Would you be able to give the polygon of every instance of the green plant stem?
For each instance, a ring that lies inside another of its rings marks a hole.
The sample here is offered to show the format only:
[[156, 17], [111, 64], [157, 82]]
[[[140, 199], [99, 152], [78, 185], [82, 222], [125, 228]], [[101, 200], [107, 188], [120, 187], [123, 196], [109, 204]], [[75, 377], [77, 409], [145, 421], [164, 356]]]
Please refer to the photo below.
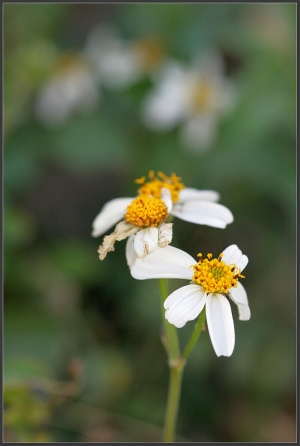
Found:
[[200, 315], [196, 324], [195, 325], [193, 333], [183, 353], [182, 357], [186, 360], [192, 351], [201, 333], [205, 320], [206, 313], [205, 306], [200, 314]]
[[181, 390], [182, 377], [185, 364], [185, 359], [181, 357], [178, 335], [176, 327], [171, 324], [166, 320], [165, 315], [164, 302], [168, 295], [167, 279], [160, 279], [161, 299], [161, 311], [164, 330], [164, 342], [168, 355], [168, 360], [170, 371], [170, 377], [168, 394], [164, 425], [163, 440], [165, 442], [172, 442], [174, 441], [177, 418], [178, 414]]
[[175, 436], [176, 425], [180, 401], [181, 387], [184, 368], [186, 362], [182, 357], [176, 365], [170, 365], [170, 378], [166, 411], [165, 418], [164, 430], [163, 435], [163, 442], [174, 442]]

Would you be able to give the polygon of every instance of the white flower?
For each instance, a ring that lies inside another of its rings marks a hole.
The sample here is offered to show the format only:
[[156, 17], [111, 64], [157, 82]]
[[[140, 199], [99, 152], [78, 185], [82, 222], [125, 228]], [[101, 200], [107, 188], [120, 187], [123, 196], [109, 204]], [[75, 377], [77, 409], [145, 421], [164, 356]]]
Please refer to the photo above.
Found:
[[153, 70], [160, 62], [163, 56], [162, 50], [159, 44], [155, 40], [147, 39], [132, 41], [125, 41], [113, 26], [107, 23], [103, 23], [92, 30], [87, 40], [85, 51], [89, 58], [94, 61], [95, 66], [98, 71], [100, 81], [105, 87], [115, 89], [125, 88], [131, 85]]
[[85, 58], [80, 55], [75, 56], [71, 55], [65, 55], [59, 60], [57, 69], [53, 77], [42, 87], [37, 96], [35, 104], [35, 112], [37, 119], [45, 125], [51, 128], [57, 127], [65, 123], [72, 113], [79, 113], [84, 114], [94, 110], [100, 97], [96, 80], [89, 64]]
[[[114, 250], [114, 242], [129, 237], [126, 247], [127, 261], [130, 267], [137, 257], [140, 258], [152, 253], [157, 246], [164, 247], [172, 241], [172, 225], [163, 221], [170, 215], [175, 216], [189, 222], [220, 228], [224, 228], [233, 221], [233, 216], [229, 209], [222, 205], [215, 202], [219, 199], [219, 194], [214, 191], [202, 191], [192, 188], [186, 188], [179, 177], [173, 174], [169, 177], [159, 172], [157, 178], [151, 170], [149, 174], [150, 181], [146, 182], [144, 177], [135, 181], [141, 185], [138, 198], [117, 198], [106, 203], [93, 222], [92, 236], [96, 237], [102, 235], [111, 227], [121, 220], [122, 225], [116, 227], [115, 231], [109, 236], [105, 236], [103, 243], [99, 248], [100, 260], [104, 259], [107, 252]], [[152, 198], [146, 205], [145, 198], [141, 206], [140, 196]], [[128, 213], [128, 209], [133, 212], [133, 220]], [[166, 208], [161, 216], [162, 203]], [[154, 214], [151, 209], [152, 205], [155, 209]], [[136, 203], [139, 207], [137, 215]], [[133, 229], [128, 223], [134, 224]], [[125, 222], [121, 219], [125, 217]]]
[[213, 145], [217, 137], [219, 119], [231, 110], [235, 100], [234, 84], [224, 77], [224, 69], [220, 55], [212, 51], [204, 55], [192, 66], [188, 66], [173, 60], [167, 60], [155, 74], [153, 90], [146, 95], [141, 110], [141, 119], [149, 129], [160, 132], [170, 131], [181, 123], [180, 140], [182, 146], [193, 152], [206, 151]]
[[239, 279], [245, 277], [240, 274], [248, 262], [248, 257], [242, 254], [241, 250], [235, 245], [229, 245], [217, 259], [213, 259], [210, 253], [205, 260], [199, 253], [200, 259], [198, 263], [188, 254], [179, 249], [169, 246], [162, 250], [157, 250], [150, 256], [143, 260], [137, 259], [131, 268], [131, 275], [137, 279], [178, 278], [192, 281], [189, 285], [182, 287], [170, 294], [164, 303], [166, 319], [172, 324], [179, 328], [183, 327], [187, 321], [194, 320], [201, 312], [205, 305], [208, 329], [213, 346], [217, 356], [230, 356], [233, 352], [235, 341], [234, 324], [228, 297], [238, 306], [239, 320], [250, 320], [250, 315], [247, 294]]

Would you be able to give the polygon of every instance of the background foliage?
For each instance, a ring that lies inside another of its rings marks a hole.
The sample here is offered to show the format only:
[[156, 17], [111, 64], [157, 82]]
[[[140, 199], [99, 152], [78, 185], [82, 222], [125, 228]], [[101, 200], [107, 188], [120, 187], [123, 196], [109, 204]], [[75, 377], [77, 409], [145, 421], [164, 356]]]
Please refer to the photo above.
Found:
[[[135, 179], [147, 174], [150, 169], [180, 175], [187, 186], [219, 191], [221, 202], [233, 212], [235, 221], [224, 230], [175, 221], [173, 244], [195, 256], [199, 251], [217, 254], [234, 242], [250, 257], [245, 280], [252, 316], [248, 323], [239, 321], [234, 307], [236, 345], [232, 358], [216, 357], [207, 332], [203, 333], [186, 367], [177, 431], [179, 441], [206, 442], [295, 442], [296, 324], [295, 276], [296, 154], [296, 4], [286, 4], [9, 4], [4, 5], [4, 402], [5, 441], [28, 442], [75, 442], [160, 441], [168, 381], [166, 358], [160, 339], [159, 287], [156, 281], [140, 282], [130, 278], [124, 255], [125, 242], [117, 242], [115, 251], [100, 263], [97, 250], [102, 238], [91, 238], [91, 223], [106, 201], [116, 197], [136, 195]], [[147, 36], [159, 37], [166, 54], [188, 63], [196, 52], [212, 45], [225, 57], [227, 71], [238, 86], [238, 102], [232, 113], [220, 122], [217, 141], [207, 153], [190, 153], [179, 144], [177, 128], [167, 133], [156, 133], [145, 128], [139, 117], [139, 103], [151, 86], [151, 79], [144, 79], [118, 92], [101, 87], [101, 99], [94, 110], [84, 115], [74, 114], [61, 126], [51, 129], [37, 120], [33, 107], [40, 89], [52, 76], [58, 54], [81, 52], [91, 29], [103, 21], [114, 24], [125, 40], [132, 41]], [[194, 323], [188, 323], [180, 332], [182, 343], [189, 337]], [[181, 281], [172, 281], [170, 286], [175, 289]]]

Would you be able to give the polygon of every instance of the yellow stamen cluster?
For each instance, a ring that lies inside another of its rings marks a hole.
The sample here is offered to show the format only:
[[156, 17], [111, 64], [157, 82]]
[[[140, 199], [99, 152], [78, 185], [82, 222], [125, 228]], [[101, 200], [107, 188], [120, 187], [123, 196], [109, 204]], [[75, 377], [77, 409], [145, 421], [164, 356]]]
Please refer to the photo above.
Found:
[[131, 202], [127, 209], [125, 216], [125, 220], [130, 223], [141, 228], [152, 227], [157, 227], [166, 218], [168, 214], [168, 210], [166, 206], [163, 201], [159, 198], [151, 197], [145, 195], [141, 195]]
[[172, 173], [172, 175], [168, 177], [162, 172], [158, 172], [156, 177], [154, 171], [150, 171], [148, 175], [150, 180], [151, 181], [147, 182], [145, 177], [136, 180], [136, 183], [140, 184], [141, 186], [138, 192], [141, 195], [146, 195], [158, 198], [160, 198], [162, 188], [166, 188], [170, 190], [172, 201], [174, 203], [178, 201], [179, 197], [179, 192], [186, 186], [181, 182], [181, 178], [176, 175], [177, 174]]
[[133, 47], [133, 50], [138, 54], [138, 58], [137, 62], [139, 63], [141, 69], [146, 72], [152, 69], [159, 64], [164, 56], [164, 52], [161, 46], [158, 41], [154, 39], [145, 38], [137, 41]]
[[192, 106], [195, 110], [195, 111], [206, 110], [210, 109], [211, 105], [212, 95], [213, 94], [212, 87], [209, 82], [209, 81], [204, 79], [203, 82], [202, 82], [198, 84], [191, 90], [192, 96], [191, 98]]
[[222, 259], [223, 253], [217, 258], [212, 259], [212, 254], [208, 254], [206, 259], [203, 259], [201, 253], [197, 256], [201, 258], [198, 263], [193, 266], [194, 273], [192, 280], [204, 288], [207, 293], [212, 293], [227, 294], [230, 288], [237, 287], [238, 282], [238, 278], [245, 278], [241, 274], [240, 269], [235, 264], [227, 265]]

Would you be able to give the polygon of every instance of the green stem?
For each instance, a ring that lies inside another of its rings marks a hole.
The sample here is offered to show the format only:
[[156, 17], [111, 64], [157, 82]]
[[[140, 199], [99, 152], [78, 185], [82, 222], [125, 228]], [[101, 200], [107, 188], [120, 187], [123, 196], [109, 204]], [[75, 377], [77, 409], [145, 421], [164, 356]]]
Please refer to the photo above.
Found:
[[170, 366], [170, 378], [168, 395], [163, 436], [163, 442], [174, 442], [175, 436], [176, 425], [179, 408], [181, 389], [182, 380], [185, 363], [185, 359], [181, 358], [177, 365]]
[[204, 307], [200, 315], [196, 324], [195, 325], [193, 333], [183, 353], [182, 357], [186, 360], [190, 354], [194, 347], [201, 333], [205, 320], [206, 312]]

